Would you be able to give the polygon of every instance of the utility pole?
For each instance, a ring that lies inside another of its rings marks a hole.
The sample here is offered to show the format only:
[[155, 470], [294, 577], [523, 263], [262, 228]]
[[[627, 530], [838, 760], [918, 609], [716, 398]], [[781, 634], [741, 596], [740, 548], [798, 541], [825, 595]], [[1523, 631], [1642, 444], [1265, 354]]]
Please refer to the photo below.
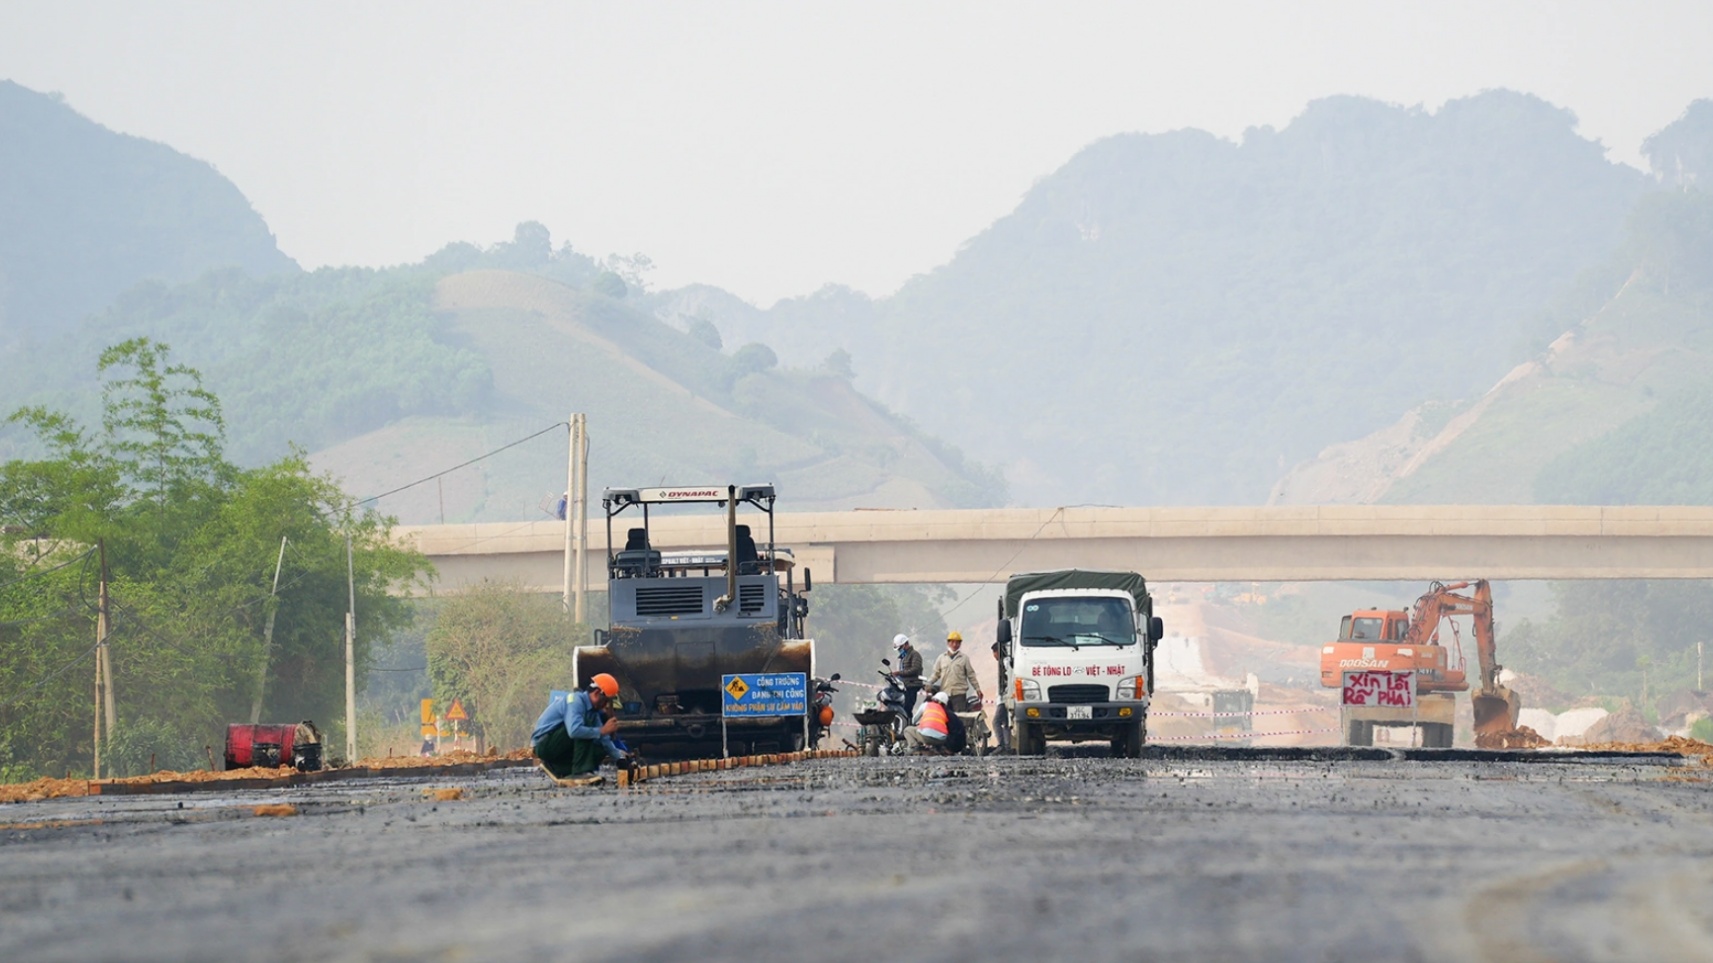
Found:
[[584, 621], [587, 587], [587, 459], [588, 443], [586, 415], [574, 412], [569, 419], [570, 430], [568, 452], [565, 523], [565, 558], [562, 608], [580, 623]]
[[345, 684], [346, 706], [346, 758], [349, 765], [357, 760], [357, 747], [355, 714], [354, 669], [355, 596], [354, 591], [354, 572], [351, 535], [347, 530], [346, 537], [349, 599], [345, 630]]
[[577, 529], [577, 513], [570, 510], [570, 501], [576, 497], [577, 487], [577, 416], [573, 414], [564, 426], [570, 430], [565, 435], [565, 595], [560, 597], [560, 606], [569, 616], [572, 610], [572, 572], [576, 571], [576, 551], [572, 547]]
[[277, 592], [287, 540], [283, 535], [276, 563], [276, 569], [267, 605], [267, 614], [264, 629], [264, 645], [257, 676], [256, 693], [253, 703], [250, 721], [252, 725], [259, 723], [265, 692], [266, 680], [271, 660], [272, 637], [278, 609]]
[[99, 539], [98, 544], [100, 576], [98, 591], [93, 778], [101, 778], [103, 737], [111, 742], [116, 717], [108, 639], [110, 628], [109, 597], [109, 576], [104, 539]]
[[575, 417], [577, 441], [575, 447], [577, 472], [576, 509], [578, 530], [576, 539], [575, 578], [575, 603], [574, 620], [580, 624], [585, 622], [587, 586], [587, 532], [588, 512], [587, 489], [587, 458], [589, 442], [586, 415], [579, 413]]

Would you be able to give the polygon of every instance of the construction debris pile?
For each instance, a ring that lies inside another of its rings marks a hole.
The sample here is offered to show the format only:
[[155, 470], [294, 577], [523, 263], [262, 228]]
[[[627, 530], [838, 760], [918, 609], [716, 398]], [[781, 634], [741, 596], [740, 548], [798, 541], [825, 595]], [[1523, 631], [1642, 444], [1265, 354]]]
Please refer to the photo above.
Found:
[[1478, 733], [1476, 737], [1477, 748], [1491, 750], [1514, 749], [1532, 749], [1553, 746], [1552, 742], [1542, 736], [1535, 730], [1528, 726], [1520, 725], [1511, 729]]
[[[212, 783], [258, 779], [275, 779], [297, 772], [288, 765], [280, 767], [248, 767], [220, 771], [198, 770], [186, 772], [163, 770], [148, 775], [102, 780], [104, 784], [134, 785], [164, 783]], [[368, 769], [417, 769], [447, 767], [502, 760], [526, 761], [533, 758], [530, 749], [519, 749], [502, 755], [491, 751], [485, 755], [467, 751], [459, 751], [426, 757], [411, 755], [367, 758], [345, 768]], [[0, 785], [0, 804], [39, 801], [52, 798], [86, 796], [91, 794], [91, 781], [83, 778], [42, 778], [30, 782]]]

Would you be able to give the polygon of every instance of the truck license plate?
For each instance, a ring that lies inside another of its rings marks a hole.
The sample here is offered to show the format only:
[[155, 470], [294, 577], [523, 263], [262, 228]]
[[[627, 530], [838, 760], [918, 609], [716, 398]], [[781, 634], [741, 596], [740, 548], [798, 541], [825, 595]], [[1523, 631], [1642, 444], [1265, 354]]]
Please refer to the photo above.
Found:
[[1092, 708], [1089, 706], [1070, 706], [1067, 710], [1067, 718], [1073, 720], [1087, 720], [1092, 719]]

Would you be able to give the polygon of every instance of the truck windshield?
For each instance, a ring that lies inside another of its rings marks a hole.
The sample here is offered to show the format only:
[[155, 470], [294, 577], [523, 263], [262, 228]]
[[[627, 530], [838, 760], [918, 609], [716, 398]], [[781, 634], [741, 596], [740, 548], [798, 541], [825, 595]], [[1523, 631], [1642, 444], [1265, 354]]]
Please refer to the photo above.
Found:
[[1021, 644], [1025, 646], [1066, 646], [1075, 648], [1087, 645], [1132, 645], [1136, 643], [1135, 629], [1130, 607], [1123, 599], [1065, 597], [1033, 599], [1023, 605]]

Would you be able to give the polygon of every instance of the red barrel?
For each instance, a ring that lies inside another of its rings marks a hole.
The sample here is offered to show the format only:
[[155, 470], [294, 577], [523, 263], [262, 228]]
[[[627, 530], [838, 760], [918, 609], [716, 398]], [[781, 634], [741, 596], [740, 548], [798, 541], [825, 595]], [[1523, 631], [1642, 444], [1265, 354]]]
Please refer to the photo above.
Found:
[[297, 726], [293, 724], [229, 724], [227, 732], [224, 759], [225, 768], [229, 770], [255, 766], [266, 767], [292, 766], [294, 738]]

